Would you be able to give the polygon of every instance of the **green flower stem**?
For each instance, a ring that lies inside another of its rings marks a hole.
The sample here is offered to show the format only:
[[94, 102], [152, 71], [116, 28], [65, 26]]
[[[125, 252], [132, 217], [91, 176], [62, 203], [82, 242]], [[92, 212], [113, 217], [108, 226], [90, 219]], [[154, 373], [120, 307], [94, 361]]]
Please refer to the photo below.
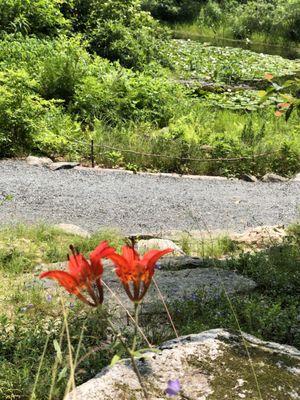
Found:
[[131, 352], [132, 350], [133, 354], [136, 349], [137, 341], [138, 332], [139, 314], [139, 302], [134, 302], [134, 322], [135, 320], [134, 329], [134, 334], [133, 339], [132, 348]]
[[126, 343], [122, 337], [121, 333], [116, 330], [112, 322], [108, 318], [108, 324], [117, 338], [120, 342], [124, 349], [126, 351], [130, 358], [132, 365], [134, 371], [137, 377], [144, 395], [145, 399], [149, 400], [150, 398], [143, 382], [141, 375], [139, 371], [134, 357], [133, 352], [126, 344]]

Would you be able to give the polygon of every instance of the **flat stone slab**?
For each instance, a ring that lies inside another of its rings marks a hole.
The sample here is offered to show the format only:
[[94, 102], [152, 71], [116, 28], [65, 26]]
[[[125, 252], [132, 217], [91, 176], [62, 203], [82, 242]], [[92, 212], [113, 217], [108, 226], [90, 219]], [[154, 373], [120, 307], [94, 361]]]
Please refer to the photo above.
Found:
[[[155, 274], [155, 280], [163, 296], [165, 301], [169, 304], [191, 300], [195, 301], [200, 298], [206, 299], [210, 299], [218, 297], [225, 291], [229, 295], [240, 293], [245, 293], [250, 292], [257, 287], [256, 283], [252, 280], [237, 274], [235, 272], [222, 270], [217, 268], [197, 268], [193, 269], [186, 269], [175, 271], [165, 270], [158, 270]], [[126, 306], [131, 305], [117, 277], [110, 273], [106, 273], [103, 278], [105, 282], [119, 297]], [[150, 311], [153, 306], [161, 305], [161, 299], [154, 284], [152, 284], [145, 297], [143, 303], [143, 311]], [[106, 297], [113, 296], [107, 292]]]
[[300, 173], [297, 174], [297, 176], [296, 174], [292, 180], [295, 182], [299, 182], [300, 184]]
[[149, 239], [142, 239], [137, 242], [136, 247], [137, 251], [141, 254], [145, 254], [148, 251], [154, 249], [160, 250], [164, 250], [168, 248], [170, 248], [174, 251], [169, 255], [172, 256], [176, 256], [185, 255], [184, 251], [176, 244], [172, 241], [168, 239], [158, 238], [151, 238]]
[[288, 181], [288, 178], [286, 178], [277, 174], [273, 173], [266, 173], [262, 178], [262, 182], [284, 182]]
[[88, 231], [76, 225], [72, 224], [69, 224], [61, 223], [54, 226], [66, 233], [71, 234], [72, 234], [83, 237], [84, 238], [89, 238], [91, 235]]
[[[291, 400], [300, 399], [300, 351], [293, 347], [263, 341], [253, 336], [243, 334], [244, 342], [241, 337], [221, 329], [215, 329], [169, 341], [160, 346], [158, 353], [147, 353], [137, 363], [150, 400], [160, 400], [170, 398], [165, 394], [169, 380], [179, 380], [181, 391], [173, 399], [206, 400], [236, 400], [240, 399], [251, 400], [257, 399], [272, 400]], [[111, 367], [106, 367], [94, 378], [81, 385], [68, 395], [65, 400], [140, 400], [144, 399], [140, 386], [128, 359]], [[251, 358], [251, 364], [245, 346], [245, 342]]]
[[[170, 270], [157, 270], [155, 274], [155, 280], [166, 302], [170, 304], [190, 300], [196, 301], [199, 297], [206, 299], [218, 298], [225, 290], [228, 295], [233, 295], [239, 293], [245, 293], [250, 292], [256, 288], [256, 283], [252, 280], [237, 274], [234, 272], [216, 268], [190, 268], [176, 271]], [[107, 286], [112, 290], [105, 289], [105, 299], [112, 305], [118, 303], [111, 291], [121, 300], [123, 304], [131, 309], [132, 305], [125, 292], [117, 276], [115, 275], [113, 267], [109, 262], [105, 262], [103, 280]], [[143, 301], [143, 310], [149, 312], [154, 307], [157, 311], [157, 305], [161, 305], [161, 299], [153, 282]], [[37, 272], [45, 271], [53, 269], [66, 269], [66, 262], [49, 265], [41, 265], [37, 267]], [[55, 281], [49, 280], [41, 280], [40, 283], [46, 288], [50, 290], [58, 286]]]
[[29, 156], [26, 158], [26, 162], [28, 165], [37, 166], [46, 166], [48, 167], [53, 164], [53, 162], [50, 158], [46, 157], [39, 157], [33, 156]]
[[53, 171], [65, 169], [72, 169], [81, 164], [77, 163], [78, 162], [54, 162], [48, 167]]

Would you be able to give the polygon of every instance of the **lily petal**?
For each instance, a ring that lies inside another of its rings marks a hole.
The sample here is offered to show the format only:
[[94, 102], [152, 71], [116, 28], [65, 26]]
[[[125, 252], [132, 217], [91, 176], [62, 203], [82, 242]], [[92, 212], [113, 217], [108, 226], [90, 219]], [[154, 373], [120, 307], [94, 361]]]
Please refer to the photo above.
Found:
[[78, 284], [82, 284], [87, 281], [90, 281], [92, 278], [92, 274], [91, 267], [87, 260], [85, 258], [81, 253], [77, 254], [74, 254], [69, 257], [69, 262], [68, 267], [70, 275], [72, 275], [78, 282]]
[[163, 256], [169, 253], [173, 252], [173, 249], [169, 248], [162, 250], [151, 250], [146, 253], [143, 257], [141, 261], [142, 264], [147, 266], [150, 270], [154, 269], [155, 263]]
[[56, 270], [51, 270], [53, 271], [49, 271], [41, 273], [40, 276], [41, 279], [45, 278], [54, 279], [70, 293], [75, 294], [79, 292], [78, 286], [79, 288], [79, 283], [76, 278], [69, 273], [64, 271]]

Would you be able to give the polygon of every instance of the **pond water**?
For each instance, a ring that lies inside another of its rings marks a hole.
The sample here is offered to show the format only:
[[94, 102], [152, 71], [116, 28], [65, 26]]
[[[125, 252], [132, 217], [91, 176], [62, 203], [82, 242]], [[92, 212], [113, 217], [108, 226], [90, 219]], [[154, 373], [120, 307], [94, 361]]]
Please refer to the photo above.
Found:
[[264, 43], [247, 42], [244, 40], [236, 40], [232, 39], [207, 37], [198, 35], [191, 35], [189, 38], [188, 35], [181, 35], [175, 33], [176, 38], [185, 39], [189, 39], [194, 40], [201, 43], [208, 43], [214, 46], [222, 47], [226, 47], [226, 46], [245, 49], [253, 51], [259, 53], [274, 55], [278, 55], [288, 59], [296, 59], [300, 58], [300, 48], [294, 47], [290, 47], [286, 45], [276, 45]]

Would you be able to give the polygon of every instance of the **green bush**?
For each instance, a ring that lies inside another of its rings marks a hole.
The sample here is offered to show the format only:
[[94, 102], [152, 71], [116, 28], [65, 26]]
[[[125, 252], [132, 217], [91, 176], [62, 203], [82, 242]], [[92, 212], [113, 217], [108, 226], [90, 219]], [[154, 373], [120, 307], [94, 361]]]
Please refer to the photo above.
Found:
[[[20, 69], [16, 71], [10, 70], [5, 72], [0, 72], [0, 157], [29, 153], [30, 149], [50, 155], [70, 155], [76, 153], [73, 140], [77, 140], [82, 138], [82, 131], [79, 123], [74, 122], [68, 114], [64, 113], [58, 102], [45, 100], [38, 93], [39, 85], [35, 80], [31, 79], [29, 75], [25, 70]], [[80, 147], [76, 146], [79, 152]]]
[[173, 22], [180, 22], [191, 21], [197, 18], [201, 7], [201, 3], [204, 3], [204, 0], [165, 0], [167, 1], [159, 0], [144, 0], [142, 3], [142, 7], [146, 10], [151, 12], [154, 17], [164, 21]]
[[45, 58], [52, 56], [55, 51], [56, 44], [56, 40], [48, 40], [35, 37], [22, 36], [21, 34], [10, 34], [0, 39], [0, 70], [13, 69], [18, 69], [20, 68], [26, 70], [32, 78], [37, 78], [41, 64]]
[[235, 13], [233, 25], [233, 32], [235, 37], [240, 38], [249, 37], [255, 33], [261, 33], [273, 38], [275, 37], [279, 38], [281, 37], [286, 40], [296, 41], [300, 41], [300, 4], [298, 0], [288, 0], [290, 1], [277, 0], [270, 2], [263, 0], [257, 1], [250, 1], [238, 7]]
[[91, 45], [91, 49], [101, 56], [107, 58], [112, 61], [118, 60], [124, 67], [142, 69], [151, 61], [156, 60], [162, 62], [166, 62], [164, 51], [165, 40], [168, 36], [167, 31], [161, 27], [151, 16], [150, 14], [141, 10], [139, 1], [135, 0], [130, 0], [125, 2], [122, 0], [111, 0], [104, 2], [101, 0], [92, 0], [90, 6], [89, 14], [87, 20], [85, 31]]
[[33, 137], [37, 132], [37, 124], [39, 119], [43, 117], [48, 110], [54, 106], [52, 103], [42, 99], [37, 93], [37, 83], [31, 79], [26, 71], [22, 70], [15, 71], [9, 70], [5, 73], [0, 73], [0, 156], [8, 156], [16, 154], [23, 151], [31, 146]]
[[125, 121], [133, 121], [137, 122], [146, 121], [151, 122], [161, 127], [167, 125], [171, 118], [175, 115], [178, 108], [178, 103], [182, 101], [181, 108], [184, 104], [184, 90], [178, 85], [170, 81], [163, 75], [153, 75], [147, 72], [140, 73], [136, 73], [117, 67], [98, 77], [92, 76], [85, 77], [82, 83], [77, 87], [73, 111], [79, 114], [83, 120], [92, 124], [95, 118], [102, 120], [110, 125], [116, 125]]
[[62, 0], [2, 0], [0, 4], [0, 33], [14, 33], [19, 32], [23, 34], [56, 35], [59, 31], [67, 29], [69, 27], [69, 23], [64, 17], [60, 10]]
[[220, 26], [224, 18], [224, 14], [221, 9], [220, 5], [215, 1], [211, 0], [209, 0], [205, 6], [203, 8], [203, 20], [206, 25], [211, 27], [215, 33]]
[[279, 35], [283, 36], [287, 40], [293, 41], [297, 42], [300, 41], [300, 4], [299, 0], [291, 0], [287, 1], [279, 0], [274, 17], [273, 26], [273, 31]]
[[39, 82], [39, 93], [46, 99], [61, 99], [68, 103], [74, 96], [76, 85], [78, 85], [86, 74], [87, 74], [91, 58], [85, 49], [84, 44], [81, 44], [79, 38], [67, 39], [62, 37], [53, 45], [53, 51], [40, 62], [40, 73], [38, 78]]

